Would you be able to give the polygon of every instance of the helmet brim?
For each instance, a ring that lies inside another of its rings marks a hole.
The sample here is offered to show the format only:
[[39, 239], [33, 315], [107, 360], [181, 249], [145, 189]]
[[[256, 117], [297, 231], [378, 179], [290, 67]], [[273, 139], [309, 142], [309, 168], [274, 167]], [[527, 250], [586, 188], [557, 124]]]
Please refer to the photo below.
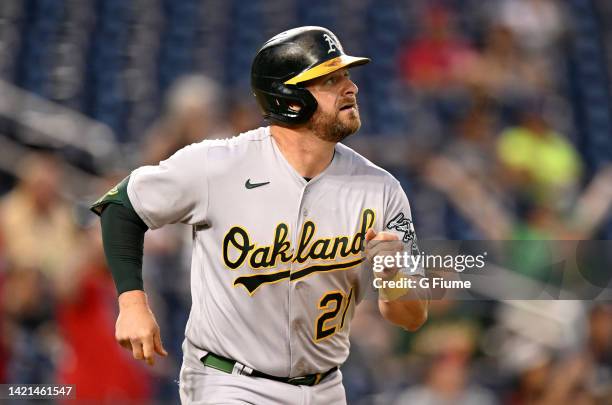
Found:
[[365, 64], [371, 61], [370, 59], [365, 57], [357, 57], [346, 55], [341, 55], [314, 66], [304, 71], [283, 83], [287, 85], [293, 85], [308, 81], [328, 74], [343, 68], [356, 66]]

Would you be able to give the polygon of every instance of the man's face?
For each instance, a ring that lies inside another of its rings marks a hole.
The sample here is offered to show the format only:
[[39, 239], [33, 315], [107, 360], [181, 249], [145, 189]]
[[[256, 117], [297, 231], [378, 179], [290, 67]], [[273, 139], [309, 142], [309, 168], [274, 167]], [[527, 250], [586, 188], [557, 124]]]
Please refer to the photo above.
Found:
[[351, 81], [348, 69], [344, 68], [311, 81], [306, 87], [318, 101], [318, 108], [307, 124], [307, 128], [322, 140], [335, 143], [341, 141], [358, 130], [361, 124], [356, 97], [358, 90], [357, 86]]

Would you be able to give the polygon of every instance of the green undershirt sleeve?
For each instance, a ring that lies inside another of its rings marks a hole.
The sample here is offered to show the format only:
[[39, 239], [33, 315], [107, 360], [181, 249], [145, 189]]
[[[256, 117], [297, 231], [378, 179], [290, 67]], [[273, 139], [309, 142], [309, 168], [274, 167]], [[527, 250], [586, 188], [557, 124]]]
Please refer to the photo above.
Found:
[[132, 290], [144, 290], [142, 275], [142, 267], [144, 235], [148, 228], [135, 211], [122, 205], [110, 203], [103, 209], [101, 217], [103, 243], [106, 259], [117, 289], [118, 294]]
[[128, 177], [92, 205], [91, 210], [101, 217], [102, 236], [104, 250], [108, 266], [113, 277], [118, 294], [132, 290], [143, 290], [142, 267], [144, 235], [148, 228], [132, 207], [127, 194]]

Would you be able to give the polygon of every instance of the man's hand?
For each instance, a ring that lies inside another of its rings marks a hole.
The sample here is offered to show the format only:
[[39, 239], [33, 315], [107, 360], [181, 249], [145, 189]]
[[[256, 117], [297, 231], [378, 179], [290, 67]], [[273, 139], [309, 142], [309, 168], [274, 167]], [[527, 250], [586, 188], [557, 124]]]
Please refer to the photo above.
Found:
[[[366, 233], [365, 237], [366, 241], [366, 256], [368, 261], [372, 262], [375, 256], [391, 256], [395, 257], [397, 253], [403, 252], [404, 248], [403, 244], [395, 234], [388, 232], [382, 232], [376, 233], [371, 227]], [[391, 279], [395, 276], [398, 271], [397, 267], [393, 266], [391, 267], [387, 267], [381, 272], [376, 275], [386, 280]]]
[[[412, 292], [407, 289], [393, 289], [381, 288], [379, 291], [379, 299], [378, 304], [381, 315], [387, 320], [392, 323], [400, 326], [410, 331], [415, 331], [426, 321], [427, 317], [428, 298], [421, 298], [417, 292]], [[373, 261], [375, 256], [393, 256], [404, 251], [404, 245], [395, 234], [387, 232], [376, 233], [373, 229], [369, 229], [365, 235], [366, 243], [366, 256], [369, 261]], [[391, 280], [398, 275], [399, 268], [394, 266], [386, 268], [376, 275], [385, 280]], [[400, 297], [405, 297], [402, 299], [396, 299]]]
[[144, 360], [150, 365], [154, 365], [154, 353], [164, 357], [168, 355], [162, 345], [159, 327], [152, 312], [149, 307], [145, 293], [139, 290], [127, 291], [121, 294], [118, 299], [120, 312], [116, 324], [116, 340], [123, 347], [132, 351], [133, 357], [138, 360]]

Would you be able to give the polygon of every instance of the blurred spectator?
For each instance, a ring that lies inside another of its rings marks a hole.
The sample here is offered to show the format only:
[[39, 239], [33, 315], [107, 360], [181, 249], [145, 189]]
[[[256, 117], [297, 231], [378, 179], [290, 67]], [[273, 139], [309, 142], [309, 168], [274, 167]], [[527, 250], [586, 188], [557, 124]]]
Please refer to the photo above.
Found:
[[495, 156], [495, 137], [496, 117], [492, 110], [485, 105], [480, 105], [472, 108], [457, 122], [453, 136], [444, 146], [442, 153], [464, 169], [468, 175], [473, 176], [488, 187], [492, 189], [497, 189], [501, 186], [495, 174], [497, 163]]
[[568, 354], [560, 352], [557, 361], [547, 361], [536, 364], [522, 372], [519, 386], [510, 399], [509, 404], [525, 404], [550, 405], [563, 404], [607, 404], [612, 398], [612, 364], [611, 360], [612, 336], [612, 311], [607, 303], [594, 306], [588, 317], [586, 346]]
[[555, 363], [546, 362], [525, 370], [521, 375], [518, 389], [508, 398], [507, 403], [511, 405], [527, 405], [531, 404], [540, 405], [575, 404], [595, 404], [596, 397], [586, 384], [592, 372], [592, 365], [588, 358], [582, 354], [576, 354]]
[[[500, 306], [495, 317], [496, 324], [489, 329], [484, 340], [483, 351], [497, 360], [500, 370], [509, 377], [509, 394], [506, 399], [508, 404], [557, 404], [574, 403], [568, 395], [577, 381], [578, 376], [568, 369], [567, 378], [562, 384], [563, 371], [565, 367], [577, 367], [585, 370], [580, 362], [574, 361], [582, 356], [579, 352], [584, 345], [586, 325], [586, 307], [584, 302], [567, 300], [543, 300], [521, 301], [504, 301]], [[558, 386], [566, 383], [567, 387]]]
[[244, 92], [242, 92], [230, 98], [227, 108], [227, 117], [225, 125], [226, 127], [227, 136], [233, 136], [253, 129], [263, 125], [264, 123], [261, 113], [256, 104], [253, 100], [247, 99]]
[[500, 136], [497, 147], [498, 156], [505, 168], [510, 182], [516, 191], [531, 200], [547, 204], [553, 203], [567, 207], [575, 195], [580, 179], [582, 167], [582, 162], [580, 156], [574, 147], [565, 137], [554, 130], [543, 117], [540, 105], [532, 104], [524, 108], [519, 126], [505, 129]]
[[507, 27], [500, 25], [493, 25], [486, 34], [484, 48], [478, 58], [473, 58], [463, 65], [461, 73], [463, 79], [469, 84], [491, 96], [503, 105], [520, 103], [522, 99], [530, 95], [547, 90], [550, 86], [550, 80], [552, 73], [542, 59], [534, 56], [530, 57], [524, 53], [518, 44], [513, 32]]
[[554, 0], [505, 0], [497, 10], [495, 18], [502, 24], [506, 26], [512, 30], [523, 48], [533, 54], [556, 53], [555, 48], [567, 26], [562, 10], [558, 1]]
[[502, 239], [508, 236], [511, 230], [511, 218], [503, 206], [507, 192], [495, 154], [496, 146], [494, 136], [495, 117], [486, 106], [478, 106], [469, 111], [456, 125], [456, 137], [444, 146], [440, 154], [429, 159], [424, 166], [423, 177], [427, 184], [444, 194], [457, 210], [476, 227], [480, 234], [489, 239]]
[[470, 360], [475, 349], [477, 331], [468, 323], [452, 323], [448, 324], [435, 325], [420, 333], [415, 345], [415, 352], [428, 356], [430, 361], [425, 373], [424, 381], [420, 384], [408, 388], [400, 395], [394, 404], [417, 404], [421, 405], [468, 404], [481, 405], [496, 404], [497, 400], [492, 392], [471, 380], [470, 371]]
[[219, 131], [219, 107], [223, 105], [222, 95], [219, 90], [216, 83], [207, 77], [199, 75], [184, 76], [177, 80], [170, 89], [166, 98], [164, 115], [154, 124], [145, 139], [143, 158], [143, 164], [155, 164], [169, 157], [175, 152], [185, 146], [208, 138]]
[[504, 402], [510, 405], [533, 404], [541, 397], [546, 388], [548, 381], [548, 377], [552, 368], [552, 360], [544, 354], [540, 353], [539, 357], [534, 357], [524, 368], [513, 383], [514, 388]]
[[49, 282], [41, 272], [34, 269], [10, 267], [3, 276], [2, 290], [0, 292], [0, 318], [3, 322], [2, 329], [2, 338], [9, 353], [6, 364], [6, 383], [47, 383], [52, 381], [56, 353], [60, 343], [56, 331], [53, 315], [54, 302]]
[[450, 11], [440, 5], [430, 7], [425, 10], [422, 20], [421, 34], [414, 40], [410, 42], [400, 56], [400, 66], [405, 78], [414, 88], [432, 91], [444, 90], [448, 86], [453, 84], [457, 79], [458, 69], [475, 55], [473, 49], [458, 34], [454, 25], [454, 17]]
[[5, 239], [6, 257], [14, 267], [21, 269], [37, 269], [52, 277], [54, 273], [61, 272], [65, 268], [76, 245], [76, 229], [71, 208], [59, 195], [62, 182], [62, 168], [57, 158], [49, 154], [35, 153], [24, 158], [17, 169], [19, 179], [17, 186], [0, 200], [0, 233], [11, 236]]

